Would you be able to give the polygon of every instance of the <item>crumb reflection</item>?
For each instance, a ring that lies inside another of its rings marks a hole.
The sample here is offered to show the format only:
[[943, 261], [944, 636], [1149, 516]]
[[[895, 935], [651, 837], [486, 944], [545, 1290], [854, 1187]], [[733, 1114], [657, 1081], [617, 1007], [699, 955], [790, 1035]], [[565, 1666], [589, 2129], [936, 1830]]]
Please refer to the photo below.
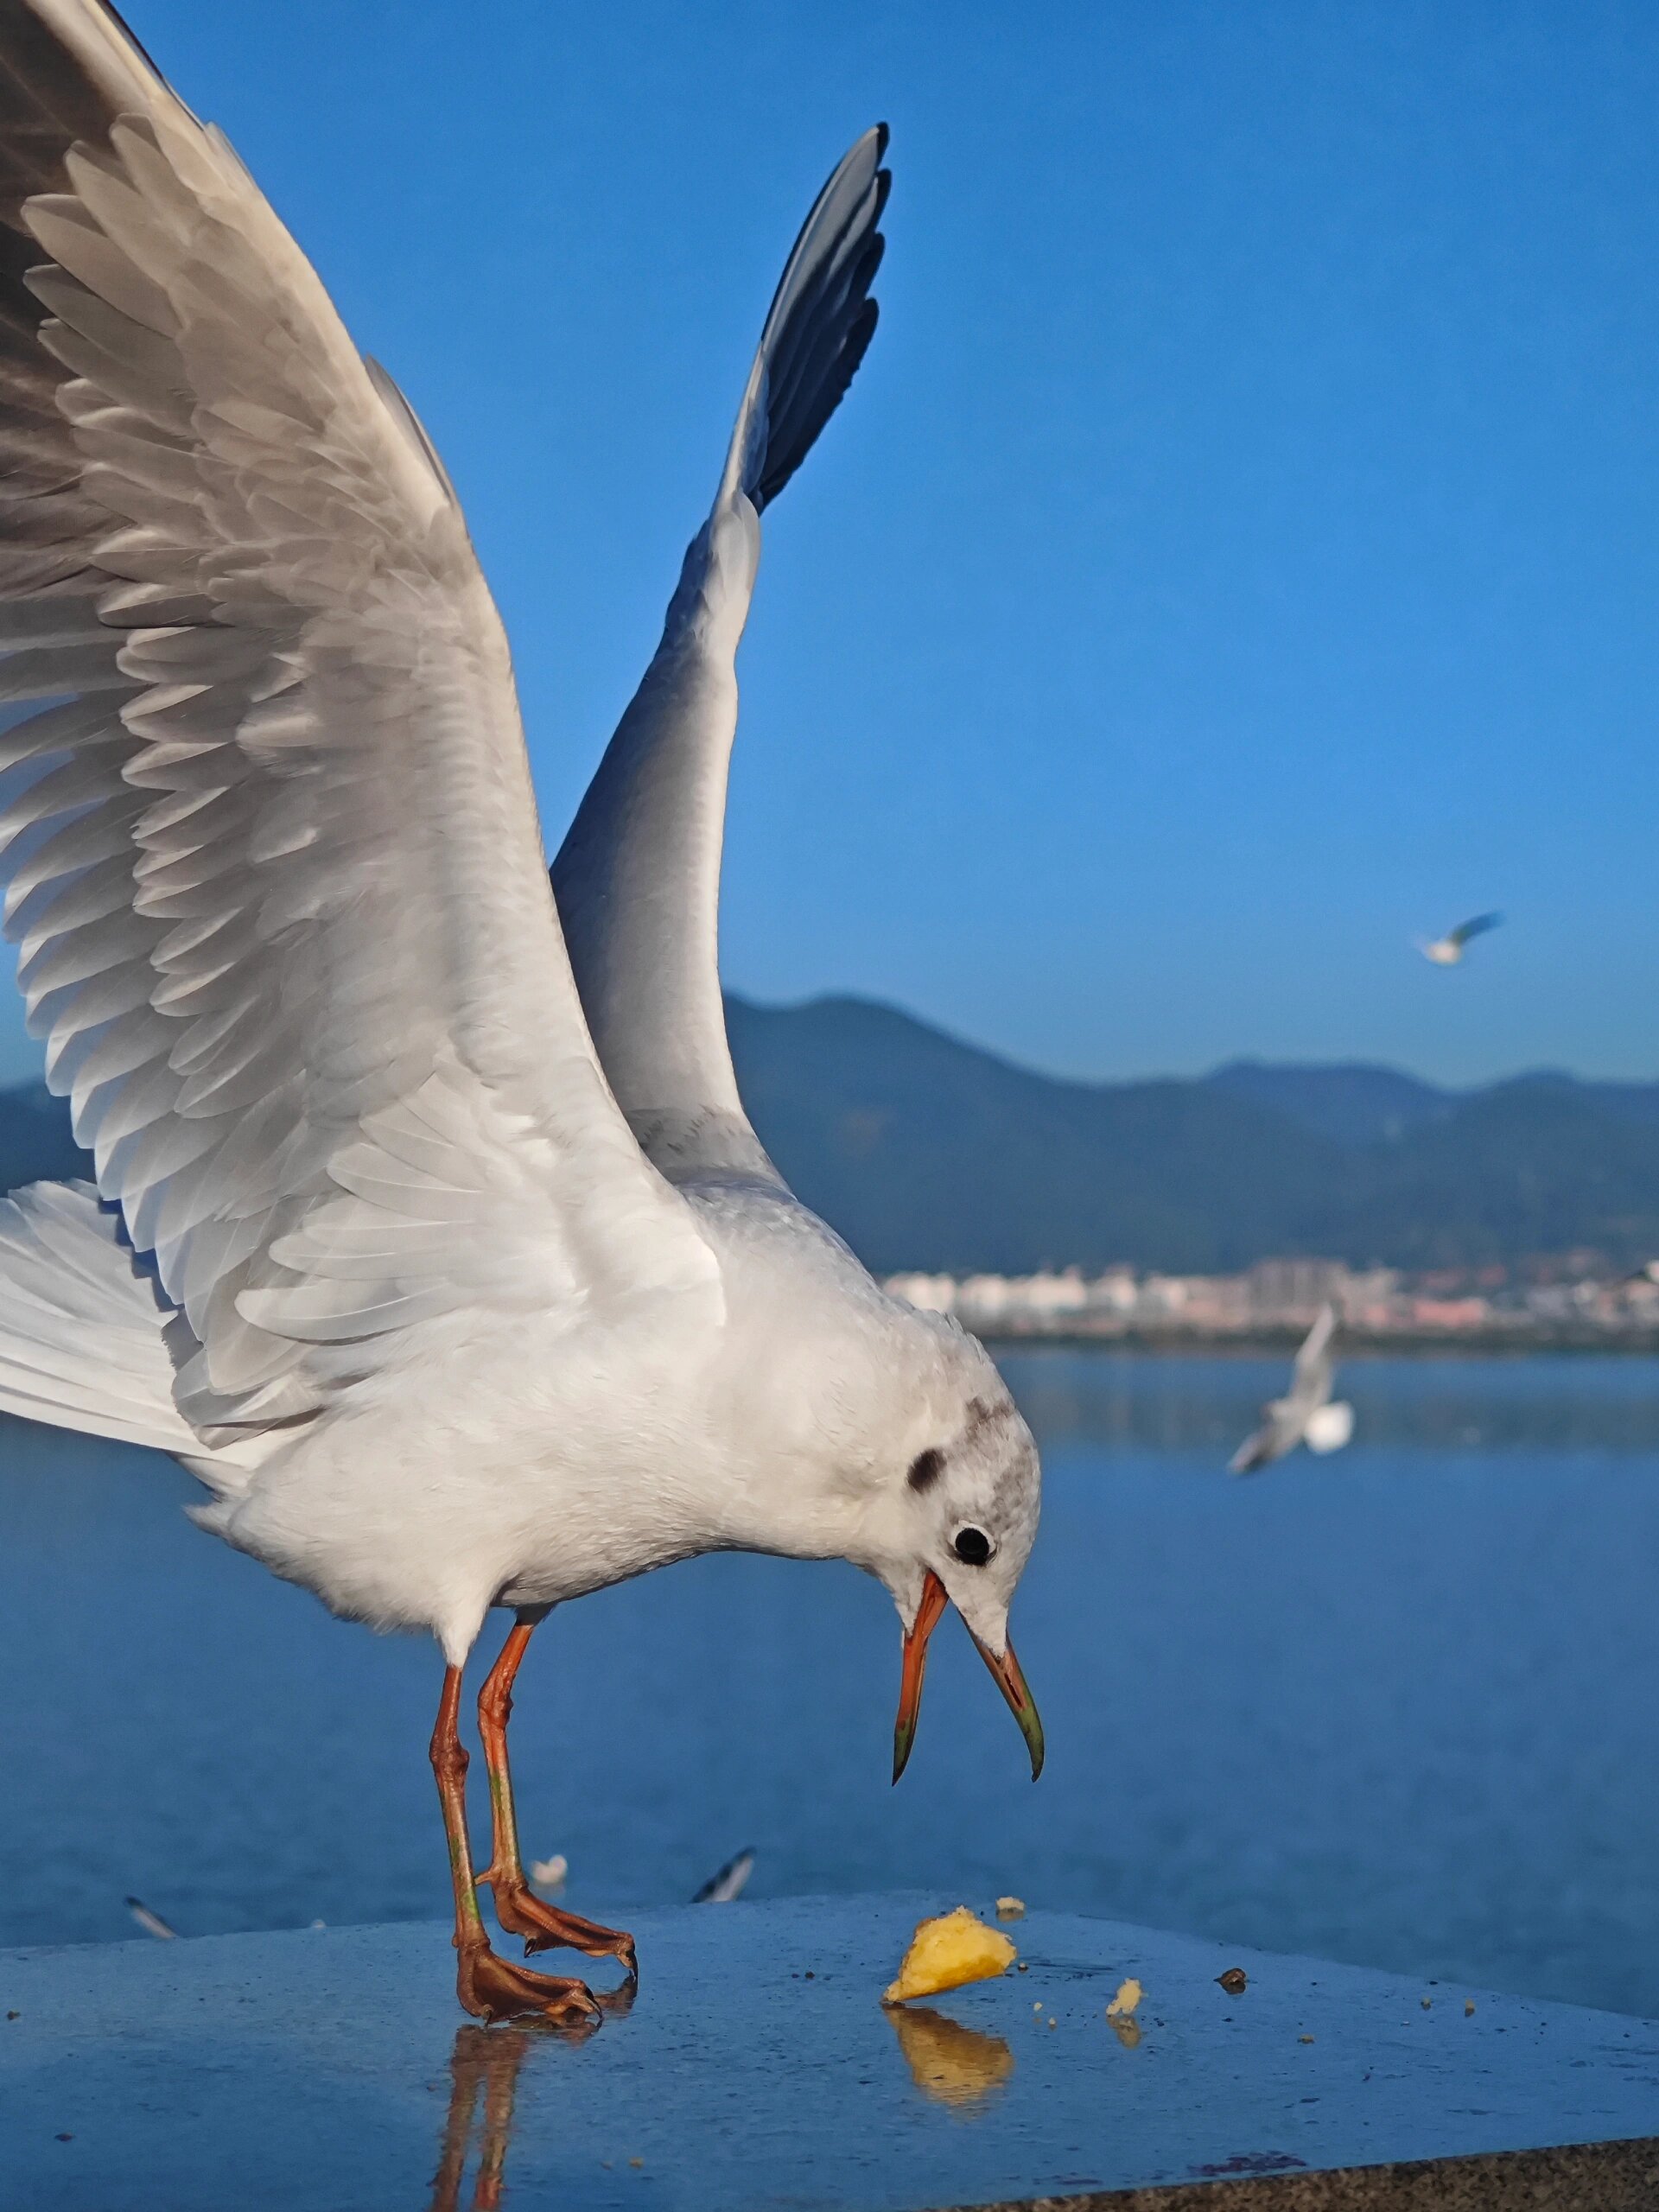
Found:
[[1001, 2087], [1014, 2071], [1015, 2060], [1008, 2044], [1000, 2036], [976, 2031], [930, 2007], [896, 2005], [886, 2009], [916, 2086], [925, 2095], [961, 2112], [979, 2104]]

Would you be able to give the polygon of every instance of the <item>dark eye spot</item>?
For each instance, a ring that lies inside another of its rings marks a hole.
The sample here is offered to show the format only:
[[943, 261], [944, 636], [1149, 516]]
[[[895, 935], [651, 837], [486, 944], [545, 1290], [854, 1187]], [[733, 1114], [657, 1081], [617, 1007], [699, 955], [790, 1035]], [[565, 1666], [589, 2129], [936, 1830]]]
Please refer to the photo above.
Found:
[[943, 1471], [944, 1463], [944, 1455], [938, 1449], [931, 1447], [918, 1454], [908, 1470], [906, 1479], [910, 1486], [917, 1491], [925, 1491], [937, 1480]]
[[964, 1563], [977, 1567], [984, 1565], [991, 1555], [992, 1545], [984, 1532], [975, 1527], [966, 1527], [958, 1532], [954, 1541], [954, 1549], [957, 1555]]

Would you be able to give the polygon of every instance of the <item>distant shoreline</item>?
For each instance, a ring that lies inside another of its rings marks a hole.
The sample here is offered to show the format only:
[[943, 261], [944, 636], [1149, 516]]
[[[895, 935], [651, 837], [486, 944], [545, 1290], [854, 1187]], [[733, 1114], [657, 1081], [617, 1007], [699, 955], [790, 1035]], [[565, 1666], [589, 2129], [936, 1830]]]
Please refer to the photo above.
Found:
[[[1576, 1356], [1592, 1353], [1659, 1357], [1659, 1332], [1471, 1330], [1463, 1333], [1342, 1329], [1336, 1347], [1341, 1358], [1372, 1358], [1395, 1355], [1418, 1357], [1478, 1357], [1501, 1358], [1543, 1354]], [[1250, 1357], [1294, 1352], [1306, 1330], [1266, 1326], [1247, 1332], [1133, 1329], [1109, 1332], [1027, 1329], [971, 1331], [994, 1351], [1066, 1351], [1092, 1352]]]

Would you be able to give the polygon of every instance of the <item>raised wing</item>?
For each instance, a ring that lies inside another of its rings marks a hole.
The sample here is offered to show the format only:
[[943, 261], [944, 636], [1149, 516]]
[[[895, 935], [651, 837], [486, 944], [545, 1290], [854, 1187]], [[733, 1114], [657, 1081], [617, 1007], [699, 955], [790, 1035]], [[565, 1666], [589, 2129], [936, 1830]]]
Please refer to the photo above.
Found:
[[1305, 1412], [1328, 1399], [1335, 1369], [1329, 1349], [1336, 1325], [1335, 1308], [1328, 1303], [1322, 1306], [1304, 1342], [1299, 1349], [1294, 1362], [1291, 1402]]
[[1462, 923], [1448, 932], [1447, 942], [1461, 949], [1474, 938], [1499, 926], [1504, 918], [1501, 912], [1492, 912], [1476, 916]]
[[588, 1036], [548, 891], [506, 645], [452, 493], [406, 403], [355, 351], [321, 285], [217, 130], [197, 124], [100, 0], [0, 0], [0, 698], [16, 703], [0, 744], [0, 868], [31, 1020], [99, 1176], [173, 1307], [177, 1404], [207, 1442], [313, 1416], [337, 1391], [385, 1365], [409, 1328], [458, 1313], [557, 1313], [644, 1288], [718, 1282], [688, 1210], [643, 1160], [608, 1093]]
[[728, 769], [737, 717], [735, 656], [751, 602], [760, 551], [760, 514], [798, 468], [855, 375], [876, 325], [877, 304], [868, 295], [885, 245], [878, 226], [889, 188], [885, 125], [865, 133], [839, 164], [809, 215], [784, 271], [760, 340], [711, 515], [688, 550], [658, 649], [599, 767], [553, 868], [553, 882], [581, 995], [607, 1077], [645, 1153], [671, 1179], [715, 1170], [778, 1179], [743, 1112], [730, 1059], [717, 966], [718, 894]]

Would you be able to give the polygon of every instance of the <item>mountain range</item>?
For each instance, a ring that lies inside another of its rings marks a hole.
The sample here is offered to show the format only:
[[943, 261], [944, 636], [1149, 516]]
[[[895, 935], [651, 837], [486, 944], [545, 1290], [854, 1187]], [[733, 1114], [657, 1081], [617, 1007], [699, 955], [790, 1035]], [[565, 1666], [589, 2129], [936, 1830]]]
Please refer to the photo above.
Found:
[[[906, 1268], [1011, 1272], [1075, 1262], [1092, 1269], [1116, 1262], [1177, 1272], [1234, 1271], [1265, 1256], [1305, 1254], [1413, 1268], [1473, 1267], [1586, 1248], [1622, 1266], [1659, 1254], [1659, 1084], [1586, 1081], [1551, 1070], [1459, 1091], [1382, 1065], [1231, 1063], [1203, 1077], [1097, 1084], [1064, 1080], [1019, 1066], [890, 1007], [846, 995], [769, 1008], [730, 995], [727, 1010], [740, 1086], [757, 1130], [791, 1185], [880, 1273]], [[37, 1084], [0, 1092], [0, 1186], [86, 1172], [60, 1106]]]

